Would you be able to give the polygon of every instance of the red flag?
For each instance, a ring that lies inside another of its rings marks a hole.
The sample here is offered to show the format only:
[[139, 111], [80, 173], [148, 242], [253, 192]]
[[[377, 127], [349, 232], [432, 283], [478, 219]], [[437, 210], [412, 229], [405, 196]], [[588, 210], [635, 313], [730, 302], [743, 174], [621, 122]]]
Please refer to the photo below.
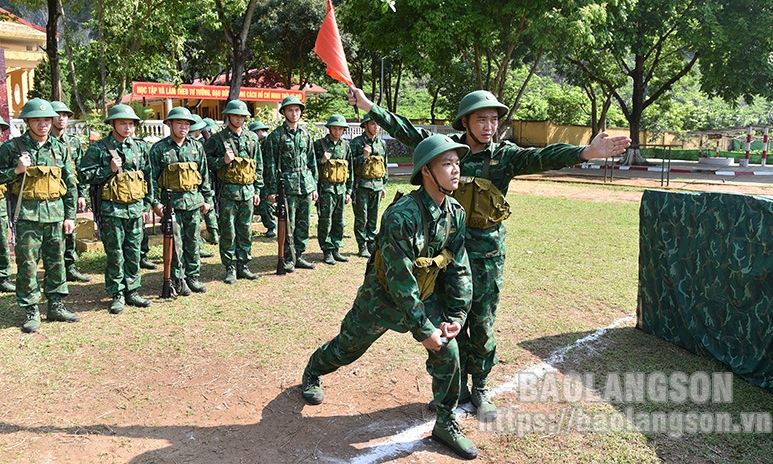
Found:
[[315, 45], [315, 52], [327, 66], [327, 74], [334, 79], [349, 85], [354, 85], [350, 75], [343, 48], [331, 0], [327, 0], [327, 14], [321, 26]]

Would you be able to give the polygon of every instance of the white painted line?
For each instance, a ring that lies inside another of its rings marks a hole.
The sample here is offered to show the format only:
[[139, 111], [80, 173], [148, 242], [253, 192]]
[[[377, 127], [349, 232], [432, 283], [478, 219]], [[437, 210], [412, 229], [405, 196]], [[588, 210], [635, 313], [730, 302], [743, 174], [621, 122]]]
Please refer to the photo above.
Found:
[[734, 171], [716, 171], [715, 173], [716, 175], [727, 176], [734, 176], [736, 175]]
[[[615, 321], [607, 327], [598, 330], [564, 347], [555, 350], [549, 357], [546, 362], [534, 365], [516, 373], [511, 379], [491, 391], [492, 396], [498, 395], [509, 392], [516, 391], [522, 379], [526, 381], [533, 381], [535, 375], [541, 379], [546, 373], [558, 370], [552, 365], [563, 362], [567, 353], [597, 340], [610, 330], [635, 319], [633, 315], [629, 315]], [[385, 459], [398, 454], [412, 451], [423, 443], [422, 439], [425, 435], [429, 434], [434, 426], [434, 420], [432, 420], [409, 428], [378, 443], [373, 445], [368, 453], [357, 457], [347, 462], [358, 464], [370, 464], [384, 462]], [[469, 409], [460, 407], [455, 411], [459, 416], [473, 412]], [[323, 458], [322, 462], [345, 462], [332, 458]]]
[[626, 171], [630, 170], [630, 166], [626, 165], [624, 166], [619, 166], [619, 170]]

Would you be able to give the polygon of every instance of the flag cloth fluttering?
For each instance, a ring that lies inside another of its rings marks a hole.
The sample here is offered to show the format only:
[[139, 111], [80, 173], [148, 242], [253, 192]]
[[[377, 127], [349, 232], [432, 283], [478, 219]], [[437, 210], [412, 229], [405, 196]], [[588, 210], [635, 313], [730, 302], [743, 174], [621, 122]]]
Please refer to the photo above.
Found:
[[327, 0], [327, 14], [320, 28], [315, 44], [315, 52], [327, 66], [327, 74], [334, 79], [349, 85], [353, 85], [340, 36], [331, 0]]

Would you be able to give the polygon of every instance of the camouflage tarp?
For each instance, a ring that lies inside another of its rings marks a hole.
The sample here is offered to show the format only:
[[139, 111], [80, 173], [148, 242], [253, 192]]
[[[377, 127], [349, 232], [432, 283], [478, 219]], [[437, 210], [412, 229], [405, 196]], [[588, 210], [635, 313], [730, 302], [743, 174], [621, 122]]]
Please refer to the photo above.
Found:
[[638, 328], [701, 355], [718, 359], [751, 383], [773, 391], [773, 197], [713, 193], [691, 194], [647, 190], [643, 195], [640, 212], [639, 297], [637, 320]]

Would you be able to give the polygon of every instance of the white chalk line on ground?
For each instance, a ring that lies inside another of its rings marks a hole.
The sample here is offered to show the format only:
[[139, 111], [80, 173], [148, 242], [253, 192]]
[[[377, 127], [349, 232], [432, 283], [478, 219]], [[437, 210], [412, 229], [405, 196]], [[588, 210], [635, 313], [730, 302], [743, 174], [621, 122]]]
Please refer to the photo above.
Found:
[[[423, 437], [430, 433], [434, 425], [434, 419], [408, 428], [403, 431], [369, 447], [369, 451], [365, 454], [346, 461], [334, 458], [321, 457], [320, 461], [327, 462], [361, 464], [371, 464], [380, 462], [384, 459], [398, 454], [411, 452], [421, 445]], [[567, 354], [571, 351], [594, 342], [610, 330], [618, 327], [635, 319], [634, 315], [628, 315], [615, 321], [611, 324], [554, 351], [545, 362], [531, 366], [514, 374], [510, 380], [491, 390], [493, 396], [515, 391], [519, 388], [521, 379], [533, 381], [535, 376], [539, 378], [550, 372], [558, 371], [553, 365], [563, 362]], [[456, 409], [457, 415], [461, 416], [474, 413], [474, 408], [470, 403]]]

